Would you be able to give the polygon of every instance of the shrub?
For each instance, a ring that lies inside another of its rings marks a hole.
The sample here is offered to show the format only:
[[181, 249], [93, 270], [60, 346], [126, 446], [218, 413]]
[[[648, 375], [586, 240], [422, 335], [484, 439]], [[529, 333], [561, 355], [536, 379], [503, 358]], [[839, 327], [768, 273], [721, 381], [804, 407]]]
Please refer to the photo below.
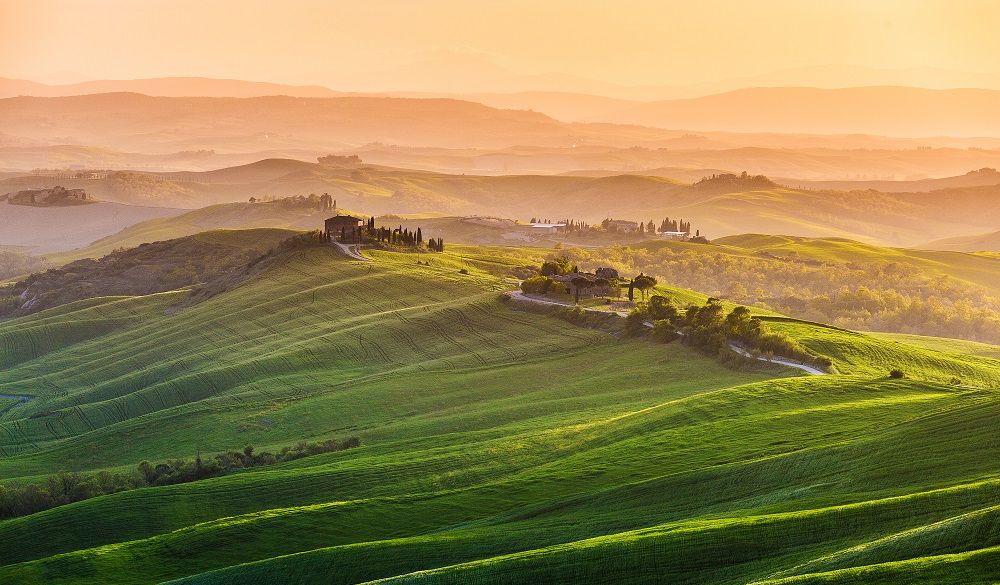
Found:
[[649, 314], [643, 309], [637, 308], [631, 311], [625, 320], [625, 333], [630, 336], [639, 336], [646, 335], [649, 331], [645, 324]]
[[653, 321], [653, 326], [652, 335], [657, 340], [665, 343], [669, 343], [677, 340], [680, 336], [672, 322], [666, 319]]
[[899, 369], [892, 369], [889, 373], [889, 379], [901, 379], [905, 377], [905, 375], [903, 371]]
[[573, 266], [567, 258], [563, 257], [559, 257], [551, 260], [548, 260], [543, 263], [540, 271], [543, 276], [560, 275], [568, 274], [573, 271]]
[[523, 281], [520, 286], [521, 290], [525, 293], [532, 294], [544, 294], [553, 290], [554, 290], [555, 281], [545, 276], [533, 276]]

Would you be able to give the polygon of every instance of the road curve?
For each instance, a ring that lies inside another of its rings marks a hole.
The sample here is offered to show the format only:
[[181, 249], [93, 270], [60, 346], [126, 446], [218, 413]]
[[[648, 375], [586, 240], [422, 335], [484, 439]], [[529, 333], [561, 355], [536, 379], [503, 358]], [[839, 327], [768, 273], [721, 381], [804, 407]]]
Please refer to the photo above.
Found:
[[731, 343], [730, 348], [735, 352], [744, 357], [758, 360], [769, 363], [773, 363], [801, 370], [811, 375], [827, 375], [828, 373], [817, 368], [798, 362], [776, 356], [769, 358], [762, 356], [754, 356], [749, 352], [735, 344]]
[[363, 261], [369, 261], [370, 259], [363, 256], [357, 251], [357, 246], [349, 245], [334, 241], [333, 244], [344, 254], [352, 258]]

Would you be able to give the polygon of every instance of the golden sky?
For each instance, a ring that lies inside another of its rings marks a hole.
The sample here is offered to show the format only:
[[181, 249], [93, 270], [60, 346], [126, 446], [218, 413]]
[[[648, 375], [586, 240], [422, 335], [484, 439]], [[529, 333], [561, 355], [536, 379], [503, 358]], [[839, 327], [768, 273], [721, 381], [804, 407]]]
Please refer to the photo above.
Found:
[[[283, 0], [0, 0], [0, 76], [63, 82], [99, 78], [117, 79], [168, 76], [205, 76], [320, 85], [346, 90], [483, 89], [519, 90], [533, 83], [527, 76], [557, 74], [629, 86], [674, 86], [740, 78], [772, 85], [805, 78], [813, 84], [844, 85], [844, 68], [827, 70], [831, 65], [900, 70], [919, 69], [909, 75], [923, 85], [970, 85], [980, 78], [968, 74], [954, 82], [949, 72], [980, 73], [984, 84], [1000, 75], [1000, 0], [682, 0], [530, 0]], [[778, 71], [803, 68], [806, 72], [763, 75]]]

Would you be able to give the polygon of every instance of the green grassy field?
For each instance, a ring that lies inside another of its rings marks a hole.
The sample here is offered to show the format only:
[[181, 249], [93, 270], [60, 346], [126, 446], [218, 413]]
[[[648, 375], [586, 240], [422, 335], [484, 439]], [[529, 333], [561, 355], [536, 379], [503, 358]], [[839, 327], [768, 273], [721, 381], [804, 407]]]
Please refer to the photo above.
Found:
[[[370, 262], [348, 260], [326, 247], [296, 251], [238, 288], [177, 312], [167, 311], [185, 292], [85, 300], [0, 324], [0, 395], [31, 395], [32, 400], [14, 405], [0, 398], [0, 478], [24, 484], [61, 470], [127, 469], [138, 463], [253, 446], [271, 450], [302, 441], [358, 435], [363, 446], [185, 484], [130, 490], [0, 522], [0, 583], [582, 583], [988, 583], [997, 581], [1000, 401], [1000, 366], [995, 347], [977, 344], [974, 355], [960, 342], [864, 335], [802, 322], [777, 322], [771, 325], [834, 361], [838, 375], [810, 376], [778, 368], [731, 368], [684, 345], [622, 339], [548, 316], [514, 310], [499, 299], [510, 268], [537, 263], [545, 251], [451, 246], [446, 254], [369, 253]], [[890, 366], [908, 373], [901, 381], [886, 378]], [[694, 302], [698, 293], [666, 290]]]

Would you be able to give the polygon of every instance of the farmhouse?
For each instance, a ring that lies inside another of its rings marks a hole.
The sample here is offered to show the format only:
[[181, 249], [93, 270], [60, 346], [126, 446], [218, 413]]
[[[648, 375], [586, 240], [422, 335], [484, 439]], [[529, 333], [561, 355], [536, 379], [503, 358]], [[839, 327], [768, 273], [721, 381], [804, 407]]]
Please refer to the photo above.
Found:
[[593, 273], [581, 273], [577, 272], [563, 275], [554, 275], [550, 276], [551, 280], [561, 283], [565, 288], [565, 293], [580, 297], [603, 296], [611, 295], [613, 289], [611, 284], [607, 278], [603, 278]]
[[325, 220], [325, 232], [327, 236], [338, 241], [346, 243], [360, 243], [361, 231], [366, 220], [357, 217], [342, 215], [338, 215]]

